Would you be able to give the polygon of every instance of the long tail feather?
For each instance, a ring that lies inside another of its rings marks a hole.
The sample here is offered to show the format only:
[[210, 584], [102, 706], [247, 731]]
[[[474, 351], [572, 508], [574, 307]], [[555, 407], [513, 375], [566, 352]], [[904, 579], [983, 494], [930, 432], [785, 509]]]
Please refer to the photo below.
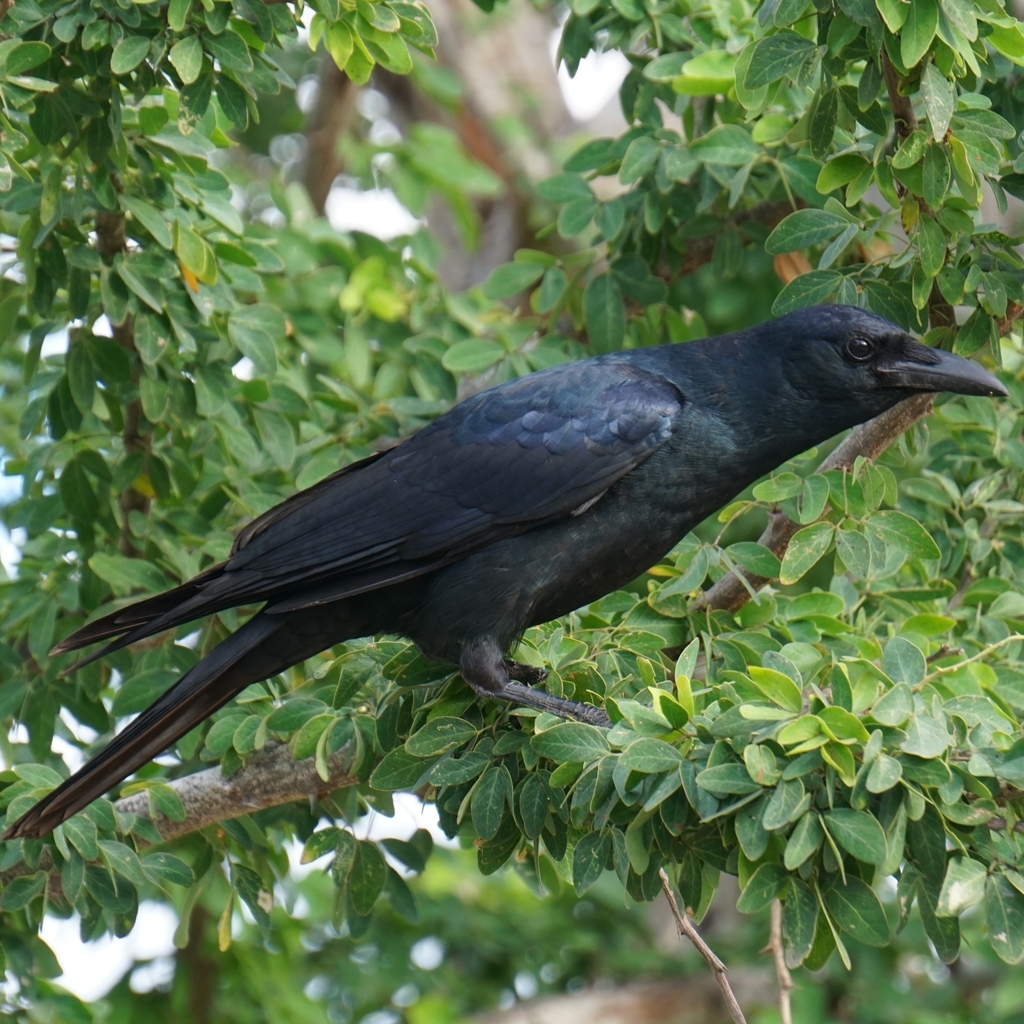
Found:
[[261, 651], [260, 647], [289, 622], [288, 617], [259, 614], [230, 636], [182, 678], [176, 685], [133, 721], [101, 752], [7, 829], [1, 839], [42, 837], [157, 755], [230, 700], [250, 683], [267, 678], [310, 655], [286, 643], [284, 652]]

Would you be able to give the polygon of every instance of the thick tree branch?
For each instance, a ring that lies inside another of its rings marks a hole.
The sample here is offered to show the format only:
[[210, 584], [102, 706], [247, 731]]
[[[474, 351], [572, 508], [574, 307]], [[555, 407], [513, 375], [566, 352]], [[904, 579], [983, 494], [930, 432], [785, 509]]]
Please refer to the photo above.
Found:
[[345, 73], [338, 68], [330, 54], [324, 54], [321, 64], [317, 101], [304, 130], [308, 146], [300, 177], [307, 190], [314, 208], [319, 216], [324, 214], [326, 201], [333, 182], [342, 169], [338, 149], [339, 139], [348, 128], [355, 110], [359, 89]]
[[[933, 407], [934, 394], [921, 394], [905, 400], [876, 418], [854, 428], [850, 433], [817, 468], [816, 472], [851, 469], [858, 458], [874, 459], [910, 427], [929, 413]], [[771, 581], [740, 569], [747, 582], [746, 586], [734, 571], [723, 577], [697, 599], [691, 607], [691, 612], [725, 610], [734, 613], [750, 599], [751, 591], [755, 592]], [[802, 526], [780, 511], [773, 511], [758, 543], [771, 550], [781, 561], [793, 536]]]
[[[169, 786], [177, 793], [185, 808], [185, 817], [180, 823], [160, 815], [153, 821], [164, 840], [170, 840], [227, 819], [300, 800], [315, 801], [340, 788], [353, 784], [358, 780], [350, 774], [351, 753], [346, 745], [328, 760], [328, 777], [326, 781], [317, 774], [313, 757], [295, 763], [287, 745], [274, 744], [251, 756], [243, 769], [226, 779], [218, 766], [169, 782]], [[143, 791], [121, 799], [115, 805], [119, 813], [150, 817], [148, 795]]]

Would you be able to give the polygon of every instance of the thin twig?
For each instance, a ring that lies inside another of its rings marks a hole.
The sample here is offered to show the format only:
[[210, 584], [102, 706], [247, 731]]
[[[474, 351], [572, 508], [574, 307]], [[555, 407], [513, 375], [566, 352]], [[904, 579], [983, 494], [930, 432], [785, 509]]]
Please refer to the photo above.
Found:
[[954, 672], [969, 664], [979, 661], [1000, 648], [1010, 643], [1024, 639], [1024, 634], [1014, 633], [990, 645], [968, 658], [949, 666], [940, 666], [924, 677], [914, 690], [918, 690], [929, 682], [944, 675]]
[[727, 969], [723, 963], [705, 942], [685, 913], [681, 913], [667, 874], [663, 869], [659, 869], [659, 875], [663, 890], [667, 899], [680, 935], [688, 938], [711, 969], [721, 990], [734, 1024], [746, 1024], [745, 1018], [727, 978]]
[[782, 903], [775, 898], [771, 904], [770, 931], [770, 940], [768, 948], [772, 955], [776, 973], [781, 1024], [792, 1024], [792, 1014], [790, 994], [794, 984], [785, 960], [782, 925], [783, 915]]
[[932, 664], [946, 657], [954, 655], [961, 655], [965, 653], [963, 648], [944, 643], [934, 652], [926, 657], [926, 664]]

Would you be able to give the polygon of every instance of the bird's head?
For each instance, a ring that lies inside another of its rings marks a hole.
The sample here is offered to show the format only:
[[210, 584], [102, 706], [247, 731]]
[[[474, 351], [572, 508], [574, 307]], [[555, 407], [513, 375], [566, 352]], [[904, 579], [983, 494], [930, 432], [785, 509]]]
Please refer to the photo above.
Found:
[[978, 364], [945, 351], [920, 344], [898, 326], [875, 314], [851, 306], [829, 305], [799, 310], [771, 323], [772, 334], [781, 348], [788, 382], [797, 392], [820, 401], [854, 405], [873, 415], [916, 393], [944, 391], [975, 396], [1006, 396], [1007, 390], [997, 379]]

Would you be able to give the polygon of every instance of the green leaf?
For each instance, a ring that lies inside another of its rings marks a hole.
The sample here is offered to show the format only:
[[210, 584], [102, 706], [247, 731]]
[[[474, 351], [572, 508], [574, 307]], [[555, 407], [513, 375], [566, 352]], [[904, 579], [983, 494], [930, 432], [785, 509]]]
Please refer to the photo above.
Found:
[[820, 171], [815, 187], [819, 193], [825, 195], [855, 180], [870, 166], [868, 162], [862, 155], [855, 153], [850, 153], [838, 156], [826, 163]]
[[164, 217], [154, 206], [138, 198], [121, 194], [118, 198], [121, 207], [132, 215], [153, 237], [156, 242], [165, 249], [170, 250], [174, 249], [170, 230]]
[[[985, 881], [985, 909], [989, 941], [997, 955], [1007, 964], [1018, 964], [1024, 955], [1024, 897], [1010, 883], [1003, 874], [992, 874]], [[5, 889], [4, 896], [0, 896], [0, 908], [6, 893]]]
[[603, 756], [609, 752], [609, 745], [604, 733], [593, 726], [575, 722], [567, 722], [555, 726], [533, 737], [531, 747], [541, 756], [560, 763], [587, 763]]
[[125, 681], [115, 695], [111, 707], [111, 712], [117, 716], [139, 713], [147, 708], [153, 701], [164, 693], [180, 677], [176, 672], [166, 669], [147, 669], [131, 676]]
[[537, 839], [542, 833], [548, 813], [548, 803], [550, 792], [545, 780], [535, 773], [530, 773], [522, 783], [519, 793], [519, 806], [524, 832], [531, 839]]
[[170, 853], [159, 851], [147, 855], [141, 859], [141, 868], [146, 877], [155, 884], [162, 887], [168, 884], [187, 886], [194, 884], [195, 880], [192, 870], [185, 862]]
[[950, 964], [958, 958], [960, 947], [960, 933], [959, 920], [954, 918], [935, 917], [941, 885], [933, 880], [918, 876], [916, 884], [917, 901], [926, 936], [932, 942], [939, 957], [945, 963]]
[[880, 724], [894, 728], [902, 726], [913, 712], [913, 697], [912, 692], [906, 683], [900, 682], [887, 691], [875, 704], [871, 711], [872, 718]]
[[957, 917], [971, 907], [981, 902], [985, 896], [987, 873], [986, 866], [968, 856], [950, 858], [935, 911], [936, 916], [945, 917]]
[[507, 806], [511, 805], [512, 793], [512, 782], [507, 768], [503, 764], [490, 767], [474, 788], [471, 800], [471, 812], [474, 826], [478, 836], [485, 841], [494, 838], [498, 831]]
[[426, 775], [432, 764], [414, 757], [401, 748], [397, 748], [384, 756], [372, 773], [369, 780], [372, 788], [385, 792], [412, 789]]
[[815, 42], [791, 30], [787, 29], [762, 38], [755, 43], [743, 84], [751, 90], [771, 83], [801, 68], [812, 56], [816, 50]]
[[866, 787], [870, 793], [880, 794], [888, 791], [899, 782], [902, 776], [902, 767], [899, 761], [883, 753], [879, 755], [870, 765], [866, 781]]
[[632, 184], [642, 178], [648, 171], [652, 170], [658, 159], [661, 152], [661, 146], [654, 138], [645, 135], [635, 139], [631, 142], [623, 158], [619, 172], [619, 180], [624, 184]]
[[807, 808], [804, 803], [805, 791], [803, 784], [799, 779], [784, 781], [778, 784], [768, 803], [762, 822], [765, 828], [770, 831], [781, 829], [796, 817], [798, 813], [803, 813], [801, 807]]
[[406, 752], [416, 757], [423, 758], [437, 756], [463, 745], [475, 737], [477, 733], [476, 728], [465, 719], [447, 716], [442, 716], [429, 721], [420, 729], [406, 740], [405, 745]]
[[573, 852], [572, 869], [572, 880], [576, 894], [581, 895], [599, 879], [606, 865], [611, 848], [611, 840], [607, 832], [603, 830], [590, 832], [578, 842]]
[[456, 785], [470, 781], [480, 775], [490, 762], [489, 756], [479, 751], [470, 751], [457, 758], [444, 758], [434, 765], [428, 776], [429, 781], [435, 785]]
[[82, 461], [78, 458], [74, 458], [65, 466], [58, 481], [58, 492], [64, 508], [72, 518], [85, 522], [90, 522], [95, 518], [99, 510], [99, 502], [86, 473]]
[[814, 810], [808, 810], [798, 821], [787, 841], [784, 856], [784, 865], [789, 871], [794, 871], [802, 865], [820, 846], [823, 839], [823, 833], [818, 815]]
[[[684, 61], [679, 67], [678, 77], [671, 77], [674, 92], [685, 95], [707, 95], [726, 94], [736, 83], [736, 76], [739, 65], [739, 58], [723, 49], [712, 49], [687, 60], [688, 54], [666, 54], [650, 63], [656, 64], [665, 57], [676, 58], [682, 57]], [[648, 74], [649, 64], [643, 75], [657, 81], [657, 71]], [[671, 64], [666, 64], [662, 73], [671, 70]]]
[[85, 860], [89, 861], [97, 859], [99, 855], [98, 838], [98, 831], [95, 823], [80, 813], [63, 823], [64, 834], [71, 844]]
[[625, 769], [646, 774], [656, 773], [678, 766], [682, 760], [682, 756], [676, 748], [667, 742], [651, 737], [642, 737], [629, 745], [620, 756], [619, 763]]
[[927, 671], [925, 658], [918, 647], [903, 637], [893, 637], [887, 643], [883, 652], [882, 663], [883, 670], [895, 683], [903, 682], [913, 687], [922, 681]]
[[117, 841], [100, 839], [98, 844], [102, 858], [112, 870], [120, 874], [131, 882], [137, 885], [145, 885], [146, 879], [141, 863], [136, 852], [123, 843]]
[[112, 74], [117, 75], [127, 74], [140, 64], [148, 55], [150, 47], [150, 38], [142, 36], [126, 36], [115, 46], [110, 59], [110, 67]]
[[168, 56], [171, 63], [179, 75], [183, 83], [187, 85], [195, 82], [198, 78], [202, 69], [203, 55], [202, 44], [197, 36], [189, 36], [179, 41], [171, 48]]
[[810, 208], [797, 211], [786, 216], [773, 230], [765, 242], [765, 251], [773, 255], [779, 255], [818, 244], [832, 238], [849, 225], [849, 221], [825, 210]]
[[732, 166], [743, 166], [760, 154], [759, 148], [752, 140], [748, 130], [738, 125], [727, 124], [718, 126], [690, 143], [690, 151], [697, 159], [706, 164]]
[[823, 159], [829, 152], [834, 137], [838, 115], [839, 93], [836, 87], [820, 90], [816, 103], [812, 106], [809, 128], [809, 138], [812, 154], [819, 159]]
[[591, 344], [595, 353], [607, 353], [621, 348], [625, 333], [625, 306], [620, 286], [616, 278], [610, 273], [604, 273], [594, 278], [587, 284], [583, 298], [583, 312]]
[[715, 796], [722, 797], [730, 795], [745, 795], [757, 792], [762, 788], [759, 783], [751, 779], [744, 764], [726, 763], [707, 768], [697, 774], [696, 781], [698, 786]]
[[253, 64], [249, 49], [245, 42], [234, 31], [229, 31], [216, 35], [207, 35], [204, 40], [210, 53], [220, 64], [223, 69], [239, 72], [248, 72], [252, 70]]
[[911, 4], [905, 0], [876, 0], [876, 6], [890, 32], [895, 35], [899, 32], [906, 20]]
[[938, 11], [934, 0], [912, 0], [900, 35], [901, 55], [904, 66], [908, 69], [914, 68], [928, 50], [935, 35], [938, 24]]
[[348, 874], [349, 894], [354, 910], [361, 916], [368, 915], [383, 890], [386, 877], [386, 864], [380, 850], [375, 843], [361, 840], [357, 844], [355, 856]]
[[[570, 173], [566, 171], [552, 176], [540, 182], [537, 186], [537, 192], [543, 198], [555, 203], [566, 203], [578, 200], [594, 200], [594, 194], [584, 178], [578, 173]], [[575, 158], [571, 158], [567, 165], [572, 163]], [[602, 158], [601, 163], [607, 162], [606, 158]], [[581, 155], [587, 147], [580, 151]], [[579, 170], [594, 168], [586, 167]]]
[[766, 863], [759, 866], [749, 878], [735, 906], [742, 913], [756, 913], [764, 909], [785, 889], [790, 876], [782, 865], [775, 863]]
[[7, 77], [18, 76], [48, 60], [51, 54], [51, 48], [46, 43], [39, 41], [28, 41], [19, 43], [7, 52], [6, 58], [3, 62], [3, 74]]
[[890, 545], [910, 556], [931, 560], [940, 558], [939, 549], [929, 534], [921, 524], [905, 513], [895, 510], [883, 510], [874, 512], [864, 520], [865, 527], [885, 544]]
[[926, 715], [913, 715], [903, 727], [907, 737], [900, 743], [900, 747], [904, 752], [924, 758], [935, 758], [942, 754], [949, 747], [951, 739], [944, 724]]
[[769, 700], [781, 707], [797, 713], [801, 710], [803, 702], [802, 693], [799, 686], [784, 674], [774, 669], [751, 665], [748, 669], [749, 674], [757, 687]]
[[284, 317], [278, 308], [265, 303], [258, 303], [244, 306], [234, 311], [228, 319], [228, 334], [231, 341], [241, 353], [252, 360], [258, 377], [272, 377], [277, 373], [276, 339], [284, 339], [285, 331]]
[[109, 554], [97, 553], [89, 559], [89, 565], [99, 578], [110, 584], [117, 594], [125, 595], [134, 590], [159, 591], [165, 589], [166, 579], [158, 567], [144, 560]]
[[840, 808], [824, 812], [824, 823], [834, 840], [843, 848], [858, 860], [867, 863], [878, 865], [885, 861], [887, 853], [887, 846], [884, 832], [874, 816], [866, 812]]
[[75, 342], [68, 354], [68, 382], [71, 387], [71, 395], [82, 414], [92, 412], [92, 398], [95, 391], [95, 373], [88, 347], [81, 342]]
[[888, 924], [884, 910], [874, 891], [858, 877], [848, 876], [845, 885], [838, 881], [824, 893], [825, 904], [837, 926], [863, 944], [875, 947], [883, 947], [889, 944], [890, 936]]
[[533, 286], [544, 275], [545, 267], [537, 263], [522, 261], [515, 261], [497, 266], [489, 275], [483, 285], [483, 292], [488, 298], [499, 300], [512, 297]]
[[[921, 267], [929, 278], [935, 277], [942, 268], [945, 261], [947, 240], [943, 230], [935, 220], [929, 216], [923, 216], [919, 223], [918, 243], [921, 257]], [[928, 161], [926, 156], [926, 166]]]
[[818, 913], [818, 902], [811, 888], [797, 876], [790, 879], [783, 910], [783, 936], [785, 960], [788, 967], [794, 969], [804, 962], [809, 954], [813, 945]]
[[[455, 375], [481, 373], [497, 363], [506, 355], [505, 349], [498, 343], [484, 338], [474, 338], [454, 343], [446, 352], [441, 361], [444, 368]], [[542, 266], [539, 271], [543, 272]]]
[[1024, 64], [1024, 35], [1021, 31], [1019, 23], [1008, 27], [994, 24], [989, 26], [989, 34], [986, 39], [997, 51], [1017, 65]]
[[839, 288], [843, 281], [842, 275], [833, 270], [815, 270], [796, 277], [785, 286], [773, 302], [772, 311], [774, 315], [780, 316], [795, 310], [822, 303]]
[[934, 63], [928, 63], [921, 74], [921, 93], [928, 116], [933, 138], [939, 143], [943, 140], [951, 122], [956, 103], [955, 86], [939, 69]]
[[779, 579], [782, 584], [788, 585], [796, 582], [808, 572], [827, 551], [832, 542], [834, 527], [828, 523], [816, 523], [798, 531], [791, 540], [783, 559]]
[[752, 542], [739, 542], [730, 545], [725, 551], [740, 565], [752, 573], [763, 578], [770, 579], [776, 578], [781, 568], [781, 563], [775, 554], [760, 544]]
[[45, 871], [16, 878], [9, 882], [0, 893], [0, 911], [12, 912], [23, 909], [37, 896], [41, 894], [46, 885], [47, 875]]

